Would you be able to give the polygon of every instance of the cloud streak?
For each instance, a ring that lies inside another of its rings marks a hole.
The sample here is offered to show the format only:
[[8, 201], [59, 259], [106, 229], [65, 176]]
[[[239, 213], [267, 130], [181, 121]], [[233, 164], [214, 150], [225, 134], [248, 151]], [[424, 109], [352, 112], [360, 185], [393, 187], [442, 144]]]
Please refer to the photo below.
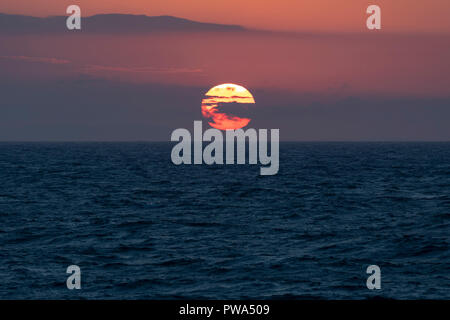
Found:
[[28, 62], [40, 63], [53, 64], [59, 65], [62, 64], [68, 64], [72, 62], [64, 59], [60, 59], [51, 57], [41, 57], [21, 56], [0, 56], [0, 59], [5, 59], [21, 61]]
[[204, 75], [204, 70], [200, 68], [178, 67], [164, 67], [142, 66], [118, 66], [108, 65], [86, 64], [81, 64], [70, 60], [51, 57], [23, 56], [15, 55], [17, 56], [0, 56], [0, 64], [2, 60], [4, 60], [3, 65], [7, 65], [10, 60], [20, 63], [36, 63], [46, 65], [63, 66], [70, 66], [71, 71], [80, 74], [85, 74], [99, 78], [114, 76], [135, 77], [147, 79], [148, 77], [152, 78], [157, 77], [161, 80], [161, 77], [166, 76], [170, 77], [174, 76], [193, 75]]
[[158, 74], [174, 74], [197, 73], [201, 73], [204, 71], [199, 68], [182, 68], [170, 67], [166, 68], [144, 67], [130, 67], [124, 66], [120, 67], [99, 65], [88, 65], [82, 68], [84, 72], [90, 73], [107, 72], [130, 73]]

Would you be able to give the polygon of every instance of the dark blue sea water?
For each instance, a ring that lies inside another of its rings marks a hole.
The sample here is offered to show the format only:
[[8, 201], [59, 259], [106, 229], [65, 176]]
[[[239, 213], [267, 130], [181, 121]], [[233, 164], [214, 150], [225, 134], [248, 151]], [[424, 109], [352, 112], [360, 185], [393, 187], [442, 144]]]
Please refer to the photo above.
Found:
[[[0, 150], [0, 298], [52, 299], [81, 298], [98, 299], [229, 298], [362, 299], [377, 297], [401, 299], [450, 299], [450, 143], [281, 143], [280, 172], [275, 176], [259, 176], [259, 166], [174, 166], [170, 160], [171, 145], [163, 143], [2, 143]], [[381, 267], [382, 290], [366, 289], [366, 267], [372, 263]], [[82, 290], [66, 289], [66, 268], [73, 263], [81, 267]]]

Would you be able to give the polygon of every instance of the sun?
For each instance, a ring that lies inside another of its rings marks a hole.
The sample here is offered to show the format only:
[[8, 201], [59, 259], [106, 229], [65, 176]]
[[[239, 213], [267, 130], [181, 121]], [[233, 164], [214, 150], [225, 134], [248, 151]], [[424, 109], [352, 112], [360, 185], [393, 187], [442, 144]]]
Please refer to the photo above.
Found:
[[247, 117], [240, 117], [234, 114], [235, 113], [233, 107], [236, 104], [243, 104], [243, 108], [251, 104], [255, 104], [255, 101], [251, 93], [245, 87], [235, 84], [228, 83], [219, 85], [212, 88], [205, 94], [205, 98], [203, 99], [201, 108], [203, 116], [209, 120], [209, 124], [216, 129], [225, 130], [234, 130], [242, 128], [249, 124], [251, 119]]

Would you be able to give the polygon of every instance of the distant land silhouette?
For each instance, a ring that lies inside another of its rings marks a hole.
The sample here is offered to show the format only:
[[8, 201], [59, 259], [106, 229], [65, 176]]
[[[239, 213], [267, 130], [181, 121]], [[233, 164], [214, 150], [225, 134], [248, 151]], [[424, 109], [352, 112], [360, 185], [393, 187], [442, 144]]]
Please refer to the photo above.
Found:
[[[81, 29], [77, 32], [98, 33], [142, 33], [172, 31], [243, 31], [246, 29], [241, 26], [235, 25], [227, 25], [197, 22], [186, 19], [169, 16], [154, 16], [123, 14], [101, 14], [82, 18], [82, 22]], [[75, 32], [66, 28], [66, 22], [67, 16], [53, 16], [44, 18], [20, 15], [13, 15], [0, 13], [0, 34], [4, 33], [13, 34], [32, 33], [30, 34], [45, 33]]]

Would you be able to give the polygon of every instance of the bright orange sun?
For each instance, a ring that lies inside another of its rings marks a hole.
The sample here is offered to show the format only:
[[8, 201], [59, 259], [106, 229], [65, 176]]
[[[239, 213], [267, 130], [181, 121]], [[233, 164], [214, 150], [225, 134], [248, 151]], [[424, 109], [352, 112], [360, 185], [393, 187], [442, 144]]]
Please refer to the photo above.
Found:
[[[231, 84], [222, 84], [214, 87], [207, 92], [204, 99], [202, 101], [202, 113], [204, 117], [208, 119], [211, 126], [217, 129], [224, 130], [231, 129], [235, 130], [246, 126], [252, 120], [249, 118], [242, 118], [235, 115], [229, 111], [232, 111], [230, 107], [236, 103], [239, 104], [254, 104], [255, 101], [251, 93], [244, 87], [235, 84]], [[223, 110], [228, 108], [230, 110]]]

